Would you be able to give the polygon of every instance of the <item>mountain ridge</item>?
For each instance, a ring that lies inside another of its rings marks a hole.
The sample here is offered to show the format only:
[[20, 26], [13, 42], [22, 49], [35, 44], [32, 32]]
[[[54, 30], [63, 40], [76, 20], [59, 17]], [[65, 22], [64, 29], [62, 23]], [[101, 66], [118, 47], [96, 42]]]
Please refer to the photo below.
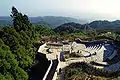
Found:
[[[80, 28], [82, 25], [82, 28], [86, 26], [89, 27], [96, 29], [112, 29], [119, 30], [120, 28], [120, 20], [111, 21], [105, 20], [96, 20], [89, 23], [87, 21], [75, 19], [75, 18], [68, 17], [56, 16], [44, 16], [42, 17], [29, 17], [30, 22], [34, 24], [39, 25], [44, 24], [42, 25], [47, 25], [47, 27], [49, 27], [53, 29], [54, 29], [61, 26], [64, 27], [62, 26], [67, 26], [68, 25], [73, 27], [74, 28], [75, 26], [76, 30], [78, 28], [79, 30], [79, 27], [78, 26], [79, 24]], [[8, 25], [12, 25], [12, 18], [8, 16], [0, 16], [0, 26]], [[77, 25], [73, 24], [74, 23], [78, 24], [78, 25]], [[84, 21], [84, 25], [83, 23]]]
[[[52, 28], [56, 28], [56, 27], [65, 23], [74, 22], [82, 24], [87, 23], [87, 21], [74, 18], [69, 17], [55, 16], [42, 16], [44, 17], [39, 16], [37, 17], [29, 17], [30, 22], [34, 24], [38, 24], [42, 22], [46, 23], [50, 25], [51, 25]], [[8, 16], [0, 16], [0, 26], [2, 26], [6, 24], [6, 25], [12, 25], [12, 18]], [[3, 23], [3, 21], [4, 21], [4, 22]], [[8, 23], [9, 23], [10, 24], [8, 24]]]
[[56, 32], [66, 32], [64, 31], [73, 32], [83, 30], [86, 28], [86, 29], [90, 29], [103, 30], [107, 29], [110, 30], [120, 31], [120, 20], [112, 21], [111, 22], [106, 20], [102, 21], [103, 20], [97, 20], [99, 21], [94, 21], [90, 23], [85, 24], [73, 23], [75, 22], [70, 23], [66, 23], [61, 25], [54, 29], [52, 29]]

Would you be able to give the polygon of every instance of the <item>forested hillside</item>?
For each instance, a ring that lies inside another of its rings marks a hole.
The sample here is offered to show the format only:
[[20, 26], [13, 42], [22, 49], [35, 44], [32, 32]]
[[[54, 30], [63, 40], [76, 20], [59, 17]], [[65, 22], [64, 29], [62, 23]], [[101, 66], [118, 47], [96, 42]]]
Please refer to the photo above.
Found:
[[0, 27], [3, 26], [8, 25], [12, 25], [12, 18], [11, 17], [1, 16], [0, 17]]
[[[53, 29], [59, 27], [57, 26], [62, 26], [71, 25], [71, 26], [75, 25], [74, 27], [76, 28], [76, 24], [75, 26], [76, 23], [77, 25], [78, 30], [80, 26], [81, 28], [81, 26], [84, 27], [86, 26], [86, 22], [87, 24], [87, 28], [88, 27], [94, 28], [100, 30], [106, 29], [110, 29], [119, 30], [120, 28], [120, 20], [111, 21], [105, 20], [99, 20], [93, 21], [89, 23], [88, 24], [87, 21], [81, 20], [76, 19], [68, 17], [61, 17], [49, 16], [45, 16], [43, 17], [29, 17], [31, 23], [34, 24], [39, 25], [43, 24], [48, 26], [48, 27]], [[9, 17], [0, 17], [0, 26], [8, 25], [12, 25], [12, 19]]]
[[[37, 47], [38, 46], [41, 44], [42, 40], [42, 39], [44, 40], [42, 41], [51, 39], [58, 40], [65, 40], [72, 41], [76, 38], [79, 38], [85, 40], [86, 37], [88, 37], [92, 40], [95, 40], [102, 36], [102, 38], [104, 37], [105, 39], [105, 36], [113, 39], [117, 41], [117, 42], [120, 41], [120, 36], [118, 32], [116, 35], [116, 32], [111, 32], [111, 34], [106, 33], [109, 31], [94, 31], [94, 28], [92, 31], [88, 31], [88, 32], [86, 35], [84, 32], [84, 28], [88, 25], [83, 25], [76, 23], [67, 23], [57, 27], [58, 28], [53, 29], [49, 28], [50, 25], [43, 22], [42, 22], [38, 24], [39, 25], [30, 23], [28, 16], [19, 12], [15, 7], [12, 7], [12, 11], [11, 15], [12, 21], [13, 26], [4, 26], [0, 28], [0, 80], [30, 80], [31, 78], [31, 67], [33, 67], [38, 61], [35, 59]], [[114, 21], [115, 25], [118, 25], [119, 28], [119, 21], [115, 22]], [[105, 24], [103, 21], [102, 25], [108, 25], [107, 21]], [[93, 23], [97, 25], [98, 22]], [[92, 26], [94, 25], [90, 24], [88, 24]], [[95, 28], [97, 27], [92, 27]], [[42, 38], [46, 38], [44, 39]]]
[[70, 23], [66, 23], [61, 25], [54, 29], [52, 29], [56, 32], [71, 32], [69, 33], [83, 30], [87, 29], [85, 30], [94, 30], [92, 29], [101, 30], [109, 30], [120, 31], [120, 21], [118, 20], [117, 20], [112, 22], [106, 21], [94, 21], [90, 23], [86, 24], [81, 24], [72, 22]]
[[[48, 27], [52, 28], [56, 28], [56, 27], [61, 25], [65, 23], [73, 22], [83, 24], [87, 23], [87, 21], [85, 20], [81, 20], [69, 17], [64, 17], [50, 16], [45, 16], [41, 17], [29, 17], [29, 19], [31, 23], [39, 25], [41, 23], [43, 23], [51, 26]], [[8, 25], [12, 25], [12, 19], [10, 17], [6, 16], [2, 17], [1, 15], [0, 18], [0, 26]]]
[[61, 25], [54, 29], [53, 28], [54, 31], [59, 33], [63, 32], [67, 32], [70, 33], [79, 31], [84, 29], [84, 25], [83, 27], [82, 25], [77, 23], [72, 22], [70, 23], [66, 23]]
[[75, 22], [75, 23], [84, 24], [88, 22], [84, 20], [81, 20], [69, 17], [64, 17], [50, 16], [45, 16], [43, 17], [31, 17], [30, 20], [32, 23], [39, 24], [40, 22], [44, 22], [52, 26], [50, 27], [52, 28], [56, 28], [56, 27], [66, 23]]
[[90, 25], [87, 26], [98, 29], [103, 29], [101, 30], [106, 29], [112, 29], [116, 30], [120, 29], [120, 20], [112, 21], [111, 22], [106, 20], [102, 21], [101, 20], [97, 21], [94, 21], [88, 24]]
[[1, 28], [0, 29], [0, 80], [26, 80], [30, 79], [30, 74], [31, 70], [30, 70], [32, 66], [36, 63], [35, 58], [36, 53], [36, 49], [35, 44], [38, 43], [39, 43], [41, 35], [52, 35], [53, 33], [53, 31], [52, 30], [48, 28], [43, 26], [44, 25], [39, 26], [35, 25], [33, 26], [28, 19], [27, 15], [25, 15], [21, 13], [14, 7], [12, 7], [12, 12], [11, 17], [13, 21], [13, 26], [5, 26]]

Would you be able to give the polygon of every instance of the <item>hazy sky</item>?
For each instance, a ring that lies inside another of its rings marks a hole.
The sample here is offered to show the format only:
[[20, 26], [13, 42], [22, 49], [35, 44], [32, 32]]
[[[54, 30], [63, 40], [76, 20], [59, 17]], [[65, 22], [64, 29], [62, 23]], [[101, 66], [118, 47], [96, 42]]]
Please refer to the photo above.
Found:
[[29, 16], [62, 16], [73, 17], [81, 19], [98, 19], [113, 20], [120, 19], [120, 0], [1, 0], [0, 3], [0, 16], [6, 16], [10, 15], [12, 5], [13, 6], [15, 6], [19, 11], [28, 15]]

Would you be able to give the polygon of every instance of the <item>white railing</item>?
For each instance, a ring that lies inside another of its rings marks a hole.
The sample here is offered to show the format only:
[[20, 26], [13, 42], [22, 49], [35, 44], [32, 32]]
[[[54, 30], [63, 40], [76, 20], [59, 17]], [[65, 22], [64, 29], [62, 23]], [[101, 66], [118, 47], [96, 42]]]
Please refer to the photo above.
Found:
[[47, 70], [47, 71], [44, 76], [43, 79], [44, 80], [46, 80], [48, 74], [51, 68], [53, 63], [51, 59], [50, 61], [51, 61], [50, 65]]
[[54, 75], [52, 80], [56, 80], [57, 78], [57, 72], [55, 71]]

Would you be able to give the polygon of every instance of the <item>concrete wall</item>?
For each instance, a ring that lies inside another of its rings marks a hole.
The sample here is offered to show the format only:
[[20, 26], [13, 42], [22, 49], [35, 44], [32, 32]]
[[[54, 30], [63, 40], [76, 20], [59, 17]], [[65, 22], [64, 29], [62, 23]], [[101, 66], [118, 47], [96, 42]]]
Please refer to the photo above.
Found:
[[46, 42], [45, 44], [41, 45], [38, 50], [39, 53], [43, 53], [43, 51], [46, 45]]
[[78, 50], [83, 50], [87, 47], [83, 44], [79, 44], [75, 42], [73, 42], [72, 46], [71, 44], [72, 52], [78, 52]]

